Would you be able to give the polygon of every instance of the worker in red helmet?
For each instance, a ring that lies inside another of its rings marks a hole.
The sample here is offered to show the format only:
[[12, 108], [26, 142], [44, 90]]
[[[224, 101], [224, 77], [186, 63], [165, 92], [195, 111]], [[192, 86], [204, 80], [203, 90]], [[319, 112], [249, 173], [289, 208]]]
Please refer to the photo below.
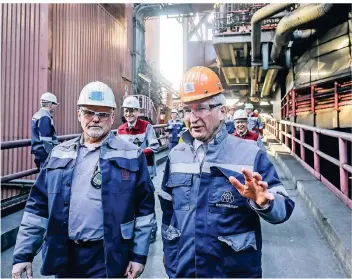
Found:
[[233, 135], [239, 138], [247, 140], [250, 140], [254, 142], [264, 151], [266, 151], [260, 136], [256, 133], [252, 132], [248, 130], [248, 117], [246, 111], [242, 110], [237, 110], [234, 114], [233, 118], [234, 118], [235, 131]]

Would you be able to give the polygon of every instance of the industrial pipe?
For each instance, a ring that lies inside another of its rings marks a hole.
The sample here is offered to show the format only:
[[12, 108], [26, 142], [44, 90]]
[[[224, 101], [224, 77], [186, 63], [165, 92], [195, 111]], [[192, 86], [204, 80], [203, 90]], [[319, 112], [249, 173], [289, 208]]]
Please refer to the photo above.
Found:
[[273, 61], [277, 61], [280, 55], [282, 48], [286, 45], [291, 36], [287, 36], [290, 32], [304, 24], [311, 22], [325, 15], [329, 12], [333, 5], [334, 4], [316, 4], [312, 5], [308, 5], [301, 9], [294, 11], [290, 14], [281, 19], [276, 29], [275, 35], [273, 43], [273, 47], [271, 53], [271, 58]]
[[[138, 42], [137, 41], [137, 30], [139, 23], [141, 26], [141, 23], [138, 17], [139, 13], [144, 10], [152, 8], [159, 7], [160, 9], [161, 5], [159, 4], [138, 4], [133, 10], [133, 54], [132, 58], [133, 62], [132, 67], [132, 76], [133, 92], [136, 93], [136, 87], [137, 72], [137, 43], [140, 43]], [[144, 33], [143, 35], [143, 43], [142, 41], [143, 46], [141, 47], [145, 47], [144, 44]], [[139, 55], [143, 55], [140, 53], [138, 53]], [[145, 30], [142, 31], [145, 32]]]
[[263, 20], [268, 18], [294, 5], [293, 3], [274, 3], [263, 7], [253, 14], [251, 21], [251, 31], [252, 65], [253, 63], [254, 62], [258, 62], [259, 59], [260, 61], [260, 55], [261, 33], [261, 25]]
[[297, 30], [293, 32], [293, 34], [292, 39], [295, 40], [300, 40], [307, 39], [312, 36], [315, 35], [316, 31], [315, 29], [309, 29], [305, 30]]
[[262, 90], [261, 95], [261, 97], [265, 97], [269, 95], [273, 84], [278, 72], [278, 69], [269, 69], [266, 75]]
[[251, 21], [251, 58], [252, 62], [251, 73], [251, 91], [250, 95], [253, 96], [256, 94], [256, 90], [258, 66], [260, 58], [261, 33], [261, 25], [263, 20], [272, 16], [294, 5], [293, 3], [274, 3], [263, 7], [253, 14]]

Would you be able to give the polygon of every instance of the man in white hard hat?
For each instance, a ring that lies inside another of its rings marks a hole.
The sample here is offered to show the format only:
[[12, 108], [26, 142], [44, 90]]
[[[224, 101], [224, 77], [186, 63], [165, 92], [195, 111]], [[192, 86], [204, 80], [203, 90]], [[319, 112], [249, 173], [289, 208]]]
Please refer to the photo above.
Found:
[[235, 130], [234, 124], [233, 121], [233, 116], [236, 109], [235, 105], [232, 105], [228, 107], [227, 115], [225, 119], [225, 122], [226, 128], [229, 134], [232, 134]]
[[[126, 141], [134, 144], [141, 148], [145, 155], [147, 160], [148, 170], [152, 180], [156, 175], [156, 165], [155, 154], [159, 151], [160, 147], [159, 143], [152, 125], [147, 121], [139, 119], [140, 110], [140, 106], [139, 102], [137, 98], [133, 96], [129, 96], [125, 98], [122, 107], [124, 116], [127, 122], [123, 124], [118, 128], [117, 133], [119, 137]], [[151, 243], [155, 242], [156, 239], [157, 227], [156, 221], [153, 226], [151, 237]]]
[[53, 149], [33, 186], [25, 208], [14, 251], [13, 260], [12, 278], [20, 278], [23, 272], [27, 272], [27, 277], [31, 277], [33, 259], [42, 246], [43, 256], [42, 275], [55, 275], [60, 278], [119, 278], [123, 277], [136, 278], [142, 273], [148, 255], [150, 234], [155, 217], [154, 208], [154, 189], [148, 171], [145, 157], [138, 147], [115, 136], [111, 131], [115, 115], [116, 104], [113, 92], [106, 84], [97, 81], [89, 83], [82, 89], [77, 103], [78, 107], [77, 115], [83, 131], [80, 137], [61, 143]]
[[57, 106], [58, 104], [56, 96], [49, 92], [47, 92], [42, 95], [40, 99], [40, 103], [41, 107], [39, 111], [34, 114], [31, 121], [31, 152], [34, 156], [34, 162], [39, 169], [44, 163], [49, 154], [55, 145], [56, 146], [58, 143], [58, 139], [55, 131], [53, 119], [52, 114]]
[[169, 137], [168, 149], [170, 150], [178, 144], [180, 137], [182, 132], [187, 129], [184, 123], [184, 122], [177, 118], [178, 117], [178, 113], [177, 109], [172, 109], [171, 112], [171, 118], [168, 122], [168, 125], [165, 130], [169, 133], [168, 137]]
[[249, 103], [246, 103], [245, 106], [245, 110], [247, 114], [248, 118], [248, 130], [257, 134], [263, 135], [263, 127], [260, 117], [259, 119], [259, 115], [253, 112], [254, 108], [253, 104]]
[[237, 110], [233, 116], [234, 120], [235, 132], [232, 134], [235, 136], [242, 139], [253, 141], [265, 152], [267, 152], [266, 151], [260, 136], [257, 134], [248, 130], [248, 118], [247, 113], [243, 110]]

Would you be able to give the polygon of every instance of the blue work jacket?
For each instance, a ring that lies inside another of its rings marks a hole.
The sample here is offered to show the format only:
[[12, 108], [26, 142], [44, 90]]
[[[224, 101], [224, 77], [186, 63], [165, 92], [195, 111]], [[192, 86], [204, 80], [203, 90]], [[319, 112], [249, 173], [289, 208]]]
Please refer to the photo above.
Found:
[[[154, 188], [149, 175], [145, 157], [138, 147], [119, 138], [110, 133], [107, 139], [100, 148], [99, 164], [102, 176], [102, 196], [105, 262], [107, 277], [123, 277], [129, 261], [145, 264], [147, 258], [152, 227], [155, 218], [154, 207]], [[63, 143], [54, 148], [45, 163], [30, 193], [19, 230], [13, 257], [13, 264], [21, 262], [31, 262], [42, 246], [43, 262], [41, 271], [42, 275], [64, 274], [68, 266], [68, 224], [72, 177], [75, 166], [80, 137]]]
[[[199, 161], [193, 145], [193, 139], [188, 131], [183, 134], [183, 142], [172, 149], [167, 160], [162, 186], [162, 190], [159, 194], [163, 214], [162, 221], [162, 233], [166, 271], [169, 277], [190, 278], [194, 277], [217, 278], [262, 277], [261, 261], [262, 239], [260, 222], [261, 218], [270, 223], [277, 224], [284, 222], [290, 217], [294, 207], [294, 203], [289, 197], [279, 178], [273, 165], [263, 151], [258, 147], [250, 142], [240, 139], [228, 134], [224, 123], [212, 142], [208, 144], [203, 161]], [[229, 181], [229, 177], [234, 176], [244, 185], [244, 178], [241, 172], [242, 168], [259, 173], [268, 184], [268, 188], [275, 198], [266, 208], [262, 208], [240, 195], [236, 188]]]

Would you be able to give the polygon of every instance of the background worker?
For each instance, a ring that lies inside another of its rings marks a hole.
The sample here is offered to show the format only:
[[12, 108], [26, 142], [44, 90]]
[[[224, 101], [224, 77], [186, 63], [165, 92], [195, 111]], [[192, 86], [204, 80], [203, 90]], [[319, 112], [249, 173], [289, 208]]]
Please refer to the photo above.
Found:
[[260, 217], [269, 223], [276, 224], [284, 222], [290, 217], [295, 203], [289, 198], [285, 189], [279, 179], [274, 167], [263, 151], [251, 142], [229, 135], [224, 124], [224, 107], [227, 98], [222, 94], [223, 88], [217, 75], [207, 67], [193, 67], [184, 74], [180, 91], [181, 101], [191, 108], [190, 129], [182, 135], [184, 142], [171, 149], [167, 160], [162, 185], [162, 190], [159, 195], [163, 216], [162, 234], [163, 238], [166, 274], [171, 278], [258, 278], [262, 276], [261, 259], [262, 241]]
[[260, 148], [265, 152], [266, 152], [266, 150], [260, 136], [258, 134], [248, 131], [248, 118], [247, 113], [243, 110], [237, 110], [234, 115], [234, 119], [235, 131], [233, 135], [239, 138], [254, 141], [258, 146]]
[[113, 92], [106, 84], [97, 81], [88, 84], [82, 89], [77, 104], [78, 108], [77, 115], [83, 131], [80, 137], [62, 143], [53, 149], [31, 190], [24, 212], [19, 230], [13, 255], [12, 278], [20, 278], [22, 273], [26, 272], [28, 277], [32, 277], [32, 261], [43, 245], [42, 250], [43, 263], [41, 270], [41, 275], [54, 275], [60, 278], [119, 278], [123, 277], [136, 278], [142, 273], [148, 255], [150, 235], [154, 218], [154, 195], [153, 186], [148, 171], [145, 157], [137, 146], [126, 142], [111, 133], [111, 127], [114, 121], [116, 105]]
[[34, 114], [31, 121], [31, 154], [34, 154], [34, 162], [39, 169], [44, 163], [54, 146], [58, 145], [58, 139], [55, 131], [53, 119], [52, 114], [57, 106], [58, 104], [56, 96], [49, 92], [47, 92], [42, 95], [40, 99], [40, 103], [41, 107], [39, 111]]
[[171, 114], [171, 118], [168, 122], [168, 126], [164, 129], [169, 133], [168, 137], [169, 137], [168, 149], [170, 150], [178, 144], [181, 133], [185, 128], [185, 124], [181, 120], [176, 117], [178, 117], [178, 113], [177, 109], [172, 109]]
[[263, 133], [263, 127], [260, 117], [259, 119], [259, 115], [253, 112], [254, 107], [253, 104], [249, 103], [246, 103], [245, 106], [245, 110], [247, 114], [248, 118], [248, 130], [255, 133], [260, 134], [262, 137]]
[[[156, 175], [156, 163], [155, 154], [159, 151], [160, 147], [159, 143], [156, 136], [153, 126], [147, 121], [143, 120], [139, 118], [140, 112], [140, 106], [139, 102], [137, 98], [133, 96], [129, 96], [125, 98], [125, 99], [121, 108], [123, 109], [124, 116], [127, 122], [123, 124], [119, 127], [117, 131], [117, 135], [122, 139], [126, 141], [136, 145], [143, 150], [147, 160], [149, 174], [152, 180]], [[155, 220], [151, 236], [151, 243], [155, 242], [156, 238], [157, 228], [157, 224]]]
[[235, 109], [235, 105], [230, 105], [232, 106], [227, 107], [227, 114], [225, 120], [226, 130], [227, 128], [228, 133], [230, 134], [234, 133], [235, 129], [235, 127], [233, 121], [233, 117], [236, 107]]
[[[183, 123], [184, 121], [184, 126], [182, 132], [183, 133], [189, 129], [190, 123], [190, 114], [191, 112], [187, 107], [184, 111], [184, 118]], [[183, 142], [182, 135], [182, 133], [179, 139], [179, 143]]]

